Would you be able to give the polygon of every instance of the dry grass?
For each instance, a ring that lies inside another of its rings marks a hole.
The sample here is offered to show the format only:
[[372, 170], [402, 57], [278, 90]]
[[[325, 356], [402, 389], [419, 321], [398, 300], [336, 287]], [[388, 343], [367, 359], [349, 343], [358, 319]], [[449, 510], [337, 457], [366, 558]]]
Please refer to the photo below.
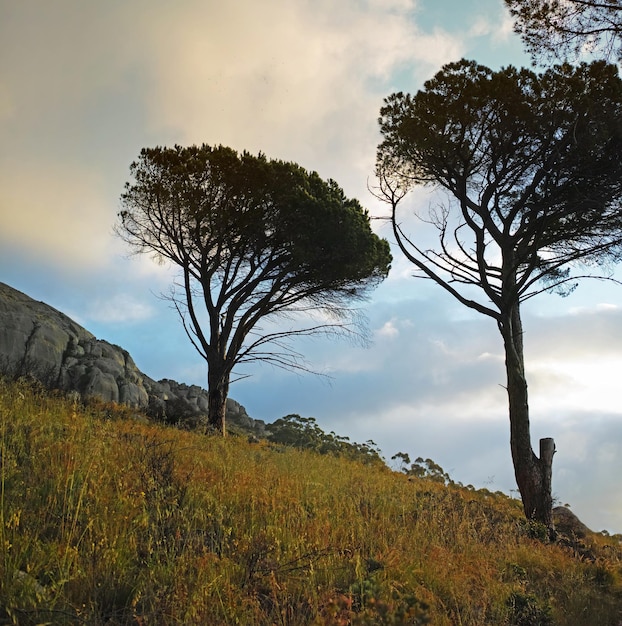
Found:
[[0, 624], [220, 624], [343, 625], [352, 624], [517, 625], [618, 626], [622, 619], [622, 552], [618, 539], [595, 536], [581, 543], [548, 544], [538, 540], [538, 528], [522, 523], [519, 503], [504, 496], [407, 477], [380, 466], [232, 437], [226, 440], [154, 425], [133, 418], [129, 410], [105, 405], [81, 406], [21, 383], [0, 382]]

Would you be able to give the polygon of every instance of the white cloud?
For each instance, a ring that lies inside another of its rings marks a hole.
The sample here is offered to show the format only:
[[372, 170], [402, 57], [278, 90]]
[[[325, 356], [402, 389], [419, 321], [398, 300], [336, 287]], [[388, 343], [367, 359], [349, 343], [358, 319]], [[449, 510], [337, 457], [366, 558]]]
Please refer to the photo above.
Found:
[[388, 95], [395, 72], [425, 77], [455, 55], [460, 45], [445, 32], [422, 33], [412, 18], [416, 3], [406, 0], [367, 3], [300, 0], [296, 2], [240, 0], [220, 3], [187, 0], [172, 5], [165, 2], [84, 5], [73, 0], [61, 0], [53, 6], [25, 0], [12, 8], [10, 18], [1, 29], [3, 94], [0, 104], [0, 139], [13, 160], [2, 162], [0, 209], [13, 219], [1, 236], [43, 259], [69, 267], [100, 268], [114, 245], [110, 233], [126, 168], [142, 146], [154, 143], [222, 143], [275, 157], [295, 160], [326, 177], [333, 177], [352, 195], [367, 200], [367, 179], [372, 175], [378, 134], [376, 120], [383, 96]]
[[468, 33], [470, 37], [480, 37], [488, 35], [496, 29], [491, 22], [487, 17], [479, 16], [470, 27]]
[[622, 371], [622, 357], [605, 358], [601, 356], [592, 360], [585, 358], [558, 360], [552, 358], [548, 360], [540, 360], [528, 368], [528, 375], [532, 381], [532, 397], [533, 405], [544, 411], [550, 411], [562, 415], [578, 406], [589, 406], [595, 411], [606, 411], [620, 402], [619, 372]]
[[396, 325], [396, 319], [391, 319], [383, 324], [380, 328], [375, 331], [376, 338], [388, 339], [392, 339], [398, 337], [400, 333], [399, 329]]
[[493, 34], [493, 39], [497, 42], [504, 42], [511, 38], [510, 37], [514, 35], [514, 23], [509, 13], [505, 12], [500, 24], [498, 24], [497, 29]]
[[124, 323], [132, 323], [144, 321], [155, 315], [153, 307], [142, 300], [136, 298], [129, 294], [120, 293], [111, 297], [100, 298], [90, 304], [87, 314], [88, 319], [100, 323], [109, 323], [113, 324]]
[[112, 253], [120, 248], [111, 237], [111, 223], [115, 213], [106, 205], [101, 193], [103, 184], [101, 176], [90, 170], [76, 166], [41, 162], [34, 158], [30, 163], [18, 164], [3, 160], [0, 169], [0, 211], [3, 216], [3, 225], [0, 234], [0, 241], [3, 245], [17, 248], [43, 263], [52, 262], [66, 270], [79, 271], [90, 268], [106, 266]]
[[478, 16], [471, 26], [468, 32], [469, 37], [482, 37], [491, 36], [493, 41], [497, 43], [507, 41], [513, 33], [513, 22], [507, 11], [503, 11], [503, 15], [498, 16], [496, 20], [486, 16]]
[[9, 7], [3, 8], [5, 18], [2, 25], [3, 51], [0, 66], [6, 79], [5, 86], [21, 120], [28, 119], [35, 122], [37, 114], [45, 117], [56, 108], [66, 108], [75, 111], [89, 105], [93, 97], [104, 93], [119, 80], [119, 75], [129, 68], [132, 50], [137, 40], [131, 36], [133, 25], [119, 9], [110, 3], [83, 3], [72, 0], [57, 0], [53, 3], [41, 3], [36, 0], [21, 0]]
[[16, 108], [8, 89], [5, 83], [0, 83], [0, 124], [9, 122], [15, 116]]
[[445, 33], [422, 34], [410, 17], [411, 3], [393, 3], [389, 10], [379, 2], [371, 5], [350, 1], [335, 3], [329, 0], [289, 2], [270, 0], [265, 2], [185, 3], [184, 9], [157, 7], [144, 24], [152, 92], [147, 102], [151, 127], [165, 129], [184, 143], [223, 143], [239, 149], [262, 150], [272, 157], [296, 160], [309, 169], [318, 169], [322, 175], [336, 178], [352, 195], [366, 194], [366, 178], [371, 175], [378, 136], [376, 120], [383, 96], [390, 94], [392, 76], [397, 71], [427, 75], [456, 54], [458, 44]]
[[610, 303], [601, 302], [588, 306], [584, 305], [571, 307], [568, 312], [572, 315], [581, 316], [586, 315], [611, 312], [610, 313], [620, 312], [622, 308], [618, 305]]
[[24, 0], [2, 10], [5, 18], [0, 24], [2, 92], [0, 107], [0, 141], [3, 147], [0, 163], [0, 209], [3, 219], [1, 242], [44, 264], [49, 264], [64, 272], [80, 273], [108, 267], [111, 259], [121, 246], [110, 236], [122, 183], [113, 176], [104, 156], [116, 152], [115, 159], [122, 159], [124, 151], [118, 140], [127, 136], [122, 119], [115, 119], [111, 109], [121, 108], [125, 94], [117, 92], [125, 77], [127, 53], [124, 22], [116, 11], [68, 0], [60, 0], [53, 4]]

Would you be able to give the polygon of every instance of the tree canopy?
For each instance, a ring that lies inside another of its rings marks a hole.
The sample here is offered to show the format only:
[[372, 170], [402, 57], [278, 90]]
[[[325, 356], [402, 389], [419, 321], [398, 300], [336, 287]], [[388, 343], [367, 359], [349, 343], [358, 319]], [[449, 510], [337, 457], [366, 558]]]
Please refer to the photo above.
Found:
[[[576, 261], [601, 259], [617, 250], [620, 242], [622, 181], [622, 85], [615, 66], [600, 61], [575, 67], [568, 65], [557, 66], [539, 75], [529, 70], [510, 67], [495, 72], [470, 60], [447, 65], [414, 96], [398, 93], [387, 98], [379, 120], [384, 139], [378, 151], [378, 175], [384, 189], [398, 199], [414, 184], [431, 184], [447, 190], [456, 199], [460, 222], [455, 224], [456, 212], [436, 211], [433, 216], [442, 236], [442, 249], [435, 252], [416, 250], [426, 262], [422, 269], [428, 277], [437, 278], [456, 297], [455, 284], [470, 283], [480, 286], [487, 298], [477, 302], [459, 296], [463, 303], [494, 318], [507, 302], [507, 281], [501, 266], [512, 249], [512, 269], [517, 279], [511, 298], [523, 300], [543, 290], [573, 282], [568, 268]], [[472, 245], [465, 239], [475, 235]]]
[[522, 38], [528, 51], [534, 59], [547, 58], [562, 59], [568, 56], [578, 58], [585, 52], [599, 54], [602, 58], [622, 61], [622, 2], [618, 0], [504, 0], [515, 22], [515, 30]]
[[[551, 440], [543, 440], [540, 459], [531, 448], [520, 303], [544, 290], [572, 288], [587, 263], [598, 265], [618, 256], [622, 239], [622, 84], [615, 66], [600, 61], [575, 67], [565, 64], [538, 75], [529, 70], [510, 67], [495, 72], [472, 61], [465, 60], [447, 65], [414, 96], [397, 92], [386, 99], [379, 120], [383, 139], [377, 156], [378, 195], [391, 205], [393, 229], [401, 251], [426, 277], [436, 282], [463, 304], [496, 320], [505, 348], [512, 451], [515, 473], [527, 517], [551, 524], [550, 472], [552, 459]], [[422, 184], [448, 191], [448, 204], [416, 215], [438, 228], [439, 242], [437, 249], [426, 249], [412, 238], [397, 210], [411, 187]]]
[[372, 233], [368, 215], [357, 200], [348, 198], [334, 180], [324, 180], [296, 164], [235, 151], [225, 147], [199, 146], [143, 149], [130, 169], [134, 181], [126, 184], [117, 232], [137, 253], [151, 253], [181, 268], [182, 298], [172, 296], [191, 341], [208, 364], [208, 393], [214, 401], [210, 408], [210, 422], [222, 429], [224, 422], [224, 407], [232, 369], [241, 362], [260, 359], [285, 368], [301, 368], [299, 355], [288, 347], [287, 339], [297, 334], [308, 334], [343, 324], [323, 322], [304, 328], [263, 331], [259, 324], [268, 317], [318, 309], [329, 310], [338, 321], [348, 315], [348, 303], [363, 296], [387, 275], [391, 260], [388, 243]]

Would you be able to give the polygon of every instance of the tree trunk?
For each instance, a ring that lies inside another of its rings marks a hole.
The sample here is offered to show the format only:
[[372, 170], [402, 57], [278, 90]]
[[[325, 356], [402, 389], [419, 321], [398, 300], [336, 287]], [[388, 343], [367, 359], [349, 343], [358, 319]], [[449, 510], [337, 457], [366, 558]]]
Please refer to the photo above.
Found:
[[229, 384], [229, 375], [218, 368], [208, 365], [208, 421], [210, 426], [222, 433], [223, 437], [226, 436], [226, 425], [225, 421], [226, 413], [226, 402], [228, 394]]
[[512, 456], [516, 480], [521, 496], [526, 517], [544, 524], [552, 531], [552, 494], [551, 490], [552, 460], [555, 447], [552, 439], [543, 439], [540, 443], [540, 459], [533, 451], [531, 443], [527, 385], [524, 368], [523, 341], [519, 305], [515, 304], [506, 315], [502, 315], [499, 325], [504, 343], [506, 362], [507, 386], [511, 435], [510, 439]]

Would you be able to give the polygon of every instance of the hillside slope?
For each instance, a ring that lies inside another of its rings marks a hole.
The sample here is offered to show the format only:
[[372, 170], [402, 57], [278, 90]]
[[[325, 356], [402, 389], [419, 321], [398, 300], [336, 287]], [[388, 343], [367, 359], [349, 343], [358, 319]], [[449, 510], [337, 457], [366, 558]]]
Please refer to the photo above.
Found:
[[618, 538], [590, 534], [581, 540], [567, 536], [554, 545], [545, 541], [546, 531], [523, 520], [519, 502], [502, 495], [397, 474], [379, 462], [362, 463], [332, 454], [319, 454], [269, 442], [250, 443], [246, 437], [214, 437], [130, 419], [133, 411], [94, 400], [84, 406], [74, 399], [50, 395], [39, 387], [0, 380], [0, 624], [171, 625], [175, 624], [310, 625], [418, 624], [477, 626], [618, 626], [622, 617], [622, 550]]

